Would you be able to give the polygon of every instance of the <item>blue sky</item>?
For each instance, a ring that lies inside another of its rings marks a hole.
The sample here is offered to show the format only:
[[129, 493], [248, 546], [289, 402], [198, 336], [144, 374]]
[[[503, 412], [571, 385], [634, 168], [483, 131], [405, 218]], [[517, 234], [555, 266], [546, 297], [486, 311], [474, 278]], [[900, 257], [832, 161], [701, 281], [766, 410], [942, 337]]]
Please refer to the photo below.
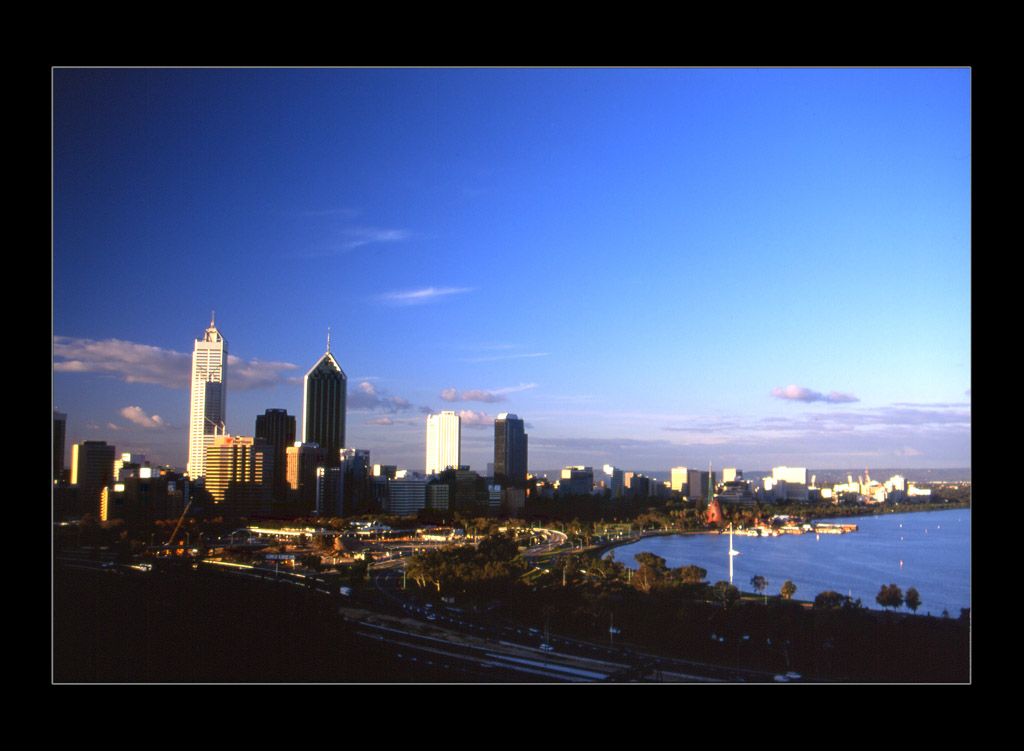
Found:
[[968, 69], [56, 69], [53, 76], [53, 402], [68, 418], [68, 443], [96, 439], [185, 468], [191, 347], [214, 316], [229, 346], [228, 430], [251, 436], [257, 413], [280, 407], [301, 418], [301, 379], [330, 345], [349, 378], [348, 443], [371, 451], [371, 461], [423, 469], [426, 413], [450, 408], [463, 414], [463, 460], [482, 472], [493, 455], [493, 417], [513, 411], [528, 423], [531, 470], [610, 463], [631, 471], [734, 466], [751, 471], [775, 466], [940, 468], [970, 466], [971, 77]]

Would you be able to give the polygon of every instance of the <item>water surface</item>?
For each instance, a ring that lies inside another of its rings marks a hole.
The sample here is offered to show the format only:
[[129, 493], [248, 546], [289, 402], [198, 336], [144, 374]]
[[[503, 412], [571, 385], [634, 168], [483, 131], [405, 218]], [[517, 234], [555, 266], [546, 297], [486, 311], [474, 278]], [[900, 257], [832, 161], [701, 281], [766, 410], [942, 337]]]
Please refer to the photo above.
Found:
[[[831, 590], [860, 599], [865, 607], [880, 608], [874, 600], [882, 585], [895, 583], [904, 591], [913, 586], [920, 593], [921, 605], [917, 612], [956, 617], [971, 604], [971, 509], [955, 509], [830, 519], [829, 522], [858, 524], [858, 531], [845, 534], [803, 534], [764, 538], [733, 535], [733, 548], [741, 553], [733, 557], [732, 582], [743, 591], [753, 591], [749, 580], [757, 574], [768, 579], [767, 594], [776, 596], [785, 580], [791, 580], [797, 587], [795, 599], [811, 600], [822, 591]], [[693, 564], [706, 569], [708, 583], [729, 579], [729, 534], [655, 536], [613, 549], [615, 559], [635, 569], [635, 554], [646, 551], [663, 557], [670, 568]]]

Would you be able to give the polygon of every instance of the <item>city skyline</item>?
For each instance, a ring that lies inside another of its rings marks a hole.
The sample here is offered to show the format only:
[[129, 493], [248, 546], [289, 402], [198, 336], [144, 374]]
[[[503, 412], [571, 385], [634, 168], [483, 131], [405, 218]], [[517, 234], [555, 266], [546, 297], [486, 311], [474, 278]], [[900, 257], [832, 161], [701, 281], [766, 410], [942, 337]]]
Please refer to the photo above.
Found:
[[422, 470], [426, 415], [452, 409], [462, 420], [462, 462], [482, 472], [493, 458], [494, 418], [506, 412], [523, 416], [530, 439], [530, 471], [576, 465], [644, 470], [708, 466], [763, 470], [776, 466], [949, 468], [971, 466], [970, 345], [970, 71], [966, 69], [556, 69], [550, 70], [402, 69], [54, 69], [53, 80], [53, 407], [67, 416], [66, 446], [94, 439], [184, 470], [188, 459], [190, 346], [212, 308], [232, 352], [227, 358], [227, 432], [246, 437], [265, 409], [303, 414], [302, 377], [332, 330], [334, 356], [348, 375], [347, 446], [371, 451], [371, 462]]

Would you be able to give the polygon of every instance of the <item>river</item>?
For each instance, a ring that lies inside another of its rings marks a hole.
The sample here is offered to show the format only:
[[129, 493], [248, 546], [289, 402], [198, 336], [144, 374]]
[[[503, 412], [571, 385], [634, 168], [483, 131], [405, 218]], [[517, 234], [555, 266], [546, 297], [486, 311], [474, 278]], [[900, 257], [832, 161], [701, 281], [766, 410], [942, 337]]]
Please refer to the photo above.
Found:
[[[832, 590], [862, 601], [862, 605], [879, 610], [875, 597], [883, 585], [895, 583], [904, 591], [913, 586], [921, 596], [920, 614], [960, 616], [960, 609], [971, 607], [971, 509], [954, 509], [940, 511], [887, 514], [823, 520], [828, 522], [858, 524], [858, 531], [842, 534], [802, 534], [763, 538], [734, 535], [733, 583], [743, 591], [753, 591], [750, 581], [756, 574], [768, 579], [767, 595], [778, 595], [783, 582], [790, 579], [796, 586], [795, 599], [812, 600], [821, 591]], [[635, 570], [637, 553], [648, 551], [664, 558], [670, 569], [693, 564], [707, 570], [707, 582], [729, 581], [729, 535], [700, 534], [655, 536], [613, 549], [615, 559]]]

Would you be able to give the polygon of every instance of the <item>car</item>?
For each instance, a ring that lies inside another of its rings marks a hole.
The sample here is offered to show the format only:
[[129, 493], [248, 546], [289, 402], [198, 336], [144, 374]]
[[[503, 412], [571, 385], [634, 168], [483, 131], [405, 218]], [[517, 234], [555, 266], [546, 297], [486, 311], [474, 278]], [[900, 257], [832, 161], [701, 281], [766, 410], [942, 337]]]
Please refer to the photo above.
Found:
[[554, 651], [554, 647], [549, 644], [545, 643], [541, 643], [539, 648], [545, 651]]

